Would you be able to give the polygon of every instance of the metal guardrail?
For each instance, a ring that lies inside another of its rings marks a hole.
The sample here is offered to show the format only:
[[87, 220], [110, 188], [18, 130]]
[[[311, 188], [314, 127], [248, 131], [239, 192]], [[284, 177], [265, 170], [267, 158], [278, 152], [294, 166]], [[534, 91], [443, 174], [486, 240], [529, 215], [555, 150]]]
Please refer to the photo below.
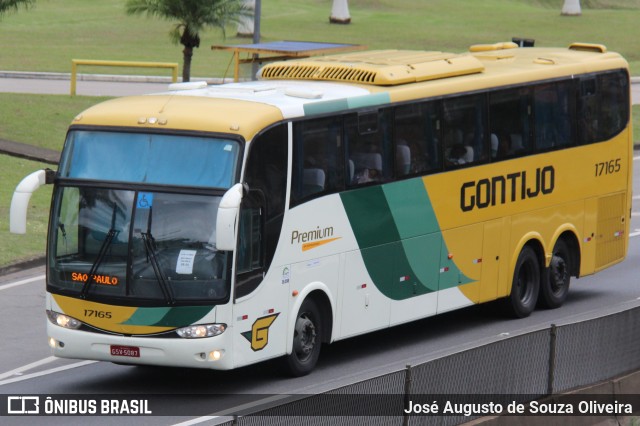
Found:
[[[299, 425], [303, 419], [306, 425], [326, 426], [359, 424], [409, 426], [428, 425], [449, 426], [467, 422], [482, 416], [461, 414], [425, 415], [404, 414], [409, 400], [431, 403], [438, 399], [441, 411], [445, 401], [465, 403], [502, 403], [505, 407], [510, 403], [522, 403], [558, 395], [569, 391], [640, 370], [640, 306], [624, 311], [585, 321], [560, 326], [552, 325], [548, 328], [508, 338], [433, 360], [398, 371], [316, 395], [307, 395], [295, 400], [250, 412], [238, 413], [225, 426]], [[620, 399], [621, 395], [603, 395], [611, 399]]]
[[167, 68], [172, 70], [172, 82], [177, 82], [178, 76], [178, 63], [150, 62], [128, 61], [95, 60], [72, 59], [71, 81], [70, 88], [70, 96], [76, 96], [77, 78], [77, 69], [79, 65], [90, 66], [128, 67], [157, 68]]

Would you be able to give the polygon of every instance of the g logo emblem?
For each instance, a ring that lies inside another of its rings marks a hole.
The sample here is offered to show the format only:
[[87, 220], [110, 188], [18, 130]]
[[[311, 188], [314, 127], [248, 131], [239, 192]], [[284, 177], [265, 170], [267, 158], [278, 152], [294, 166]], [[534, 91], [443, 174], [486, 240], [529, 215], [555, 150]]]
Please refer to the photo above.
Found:
[[251, 331], [241, 333], [251, 344], [252, 351], [259, 351], [268, 345], [268, 336], [269, 328], [280, 313], [275, 314], [259, 318], [253, 323]]

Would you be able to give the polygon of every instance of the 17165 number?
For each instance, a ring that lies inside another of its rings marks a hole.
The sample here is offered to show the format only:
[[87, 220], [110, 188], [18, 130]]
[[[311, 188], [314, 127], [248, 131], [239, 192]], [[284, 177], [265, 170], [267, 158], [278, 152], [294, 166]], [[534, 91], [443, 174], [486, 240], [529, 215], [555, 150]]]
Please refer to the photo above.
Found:
[[613, 174], [619, 172], [621, 169], [621, 159], [617, 158], [604, 162], [595, 163], [595, 176], [597, 177], [605, 175]]

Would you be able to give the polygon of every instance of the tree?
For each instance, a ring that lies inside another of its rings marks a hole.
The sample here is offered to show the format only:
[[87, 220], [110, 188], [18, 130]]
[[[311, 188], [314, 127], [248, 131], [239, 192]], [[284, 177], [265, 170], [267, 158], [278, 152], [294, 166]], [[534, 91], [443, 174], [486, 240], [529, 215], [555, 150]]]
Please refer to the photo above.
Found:
[[562, 10], [561, 15], [566, 16], [580, 16], [581, 14], [581, 9], [580, 0], [565, 0], [564, 3]]
[[34, 4], [36, 0], [0, 0], [0, 18], [5, 14], [11, 11], [17, 11], [20, 5], [26, 8]]
[[126, 6], [126, 13], [132, 15], [139, 15], [143, 14], [177, 22], [175, 26], [170, 33], [171, 38], [174, 43], [179, 43], [184, 46], [183, 53], [183, 82], [189, 82], [193, 49], [200, 46], [200, 33], [207, 27], [221, 28], [224, 38], [226, 25], [238, 22], [240, 16], [246, 14], [241, 0], [127, 0]]
[[349, 24], [351, 20], [348, 7], [348, 0], [333, 0], [332, 9], [330, 19], [330, 23]]

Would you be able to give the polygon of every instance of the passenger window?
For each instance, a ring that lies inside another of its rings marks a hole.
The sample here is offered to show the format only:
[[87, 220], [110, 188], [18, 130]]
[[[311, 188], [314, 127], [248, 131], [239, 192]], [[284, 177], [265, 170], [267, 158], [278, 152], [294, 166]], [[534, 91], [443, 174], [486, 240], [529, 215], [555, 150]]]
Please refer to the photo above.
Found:
[[297, 205], [304, 201], [321, 195], [338, 191], [344, 188], [344, 155], [342, 145], [342, 119], [339, 117], [310, 120], [294, 123], [293, 160], [293, 168], [290, 206]]
[[445, 163], [448, 168], [455, 168], [470, 164], [482, 162], [488, 160], [488, 150], [485, 137], [486, 110], [483, 95], [473, 95], [443, 100], [443, 135]]
[[628, 121], [629, 110], [628, 106], [629, 102], [628, 97], [629, 92], [628, 83], [628, 75], [624, 72], [620, 71], [613, 73], [609, 73], [582, 79], [580, 83], [579, 125], [580, 135], [580, 144], [586, 144], [608, 140], [624, 129]]
[[491, 156], [492, 160], [497, 161], [527, 154], [531, 152], [532, 143], [530, 119], [530, 91], [525, 87], [491, 93], [489, 99], [489, 125]]
[[363, 112], [345, 117], [345, 127], [347, 154], [347, 184], [351, 186], [379, 182], [384, 182], [390, 179], [392, 172], [391, 160], [390, 115], [389, 109], [372, 112]]
[[534, 108], [535, 130], [535, 139], [536, 151], [541, 152], [557, 149], [574, 145], [574, 129], [573, 125], [574, 103], [574, 97], [571, 82], [563, 82], [551, 83], [539, 85], [534, 88]]
[[400, 177], [418, 174], [425, 174], [440, 169], [440, 151], [439, 146], [440, 142], [438, 125], [437, 104], [433, 102], [402, 106], [395, 109], [395, 131], [394, 136], [395, 176]]

